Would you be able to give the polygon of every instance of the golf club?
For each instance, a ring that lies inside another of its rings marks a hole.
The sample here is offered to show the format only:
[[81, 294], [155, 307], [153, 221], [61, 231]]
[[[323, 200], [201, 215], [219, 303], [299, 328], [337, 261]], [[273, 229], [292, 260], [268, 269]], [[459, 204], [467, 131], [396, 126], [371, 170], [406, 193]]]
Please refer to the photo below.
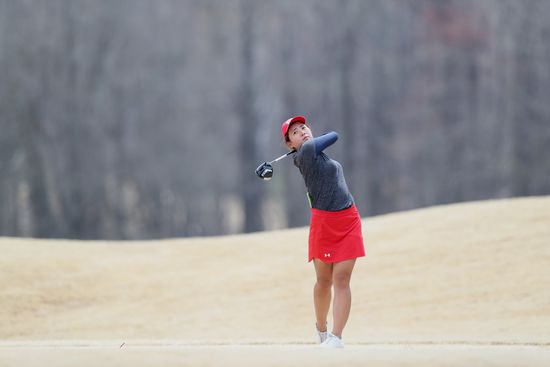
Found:
[[273, 174], [273, 168], [272, 164], [279, 161], [292, 154], [296, 152], [297, 151], [293, 149], [287, 153], [273, 160], [268, 162], [264, 162], [257, 167], [255, 171], [256, 175], [260, 178], [264, 180], [269, 180], [272, 178]]

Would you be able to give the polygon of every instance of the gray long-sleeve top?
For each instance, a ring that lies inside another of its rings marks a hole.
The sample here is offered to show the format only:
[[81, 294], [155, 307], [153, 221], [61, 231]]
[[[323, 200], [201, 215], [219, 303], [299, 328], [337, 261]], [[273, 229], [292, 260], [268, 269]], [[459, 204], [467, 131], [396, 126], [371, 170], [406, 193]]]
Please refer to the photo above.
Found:
[[338, 137], [337, 132], [330, 132], [310, 140], [306, 141], [297, 152], [294, 157], [294, 163], [299, 169], [304, 179], [305, 184], [307, 188], [312, 208], [329, 211], [337, 211], [345, 209], [354, 204], [354, 200], [347, 186], [344, 176], [342, 167], [340, 163], [328, 157], [323, 150], [337, 141]]

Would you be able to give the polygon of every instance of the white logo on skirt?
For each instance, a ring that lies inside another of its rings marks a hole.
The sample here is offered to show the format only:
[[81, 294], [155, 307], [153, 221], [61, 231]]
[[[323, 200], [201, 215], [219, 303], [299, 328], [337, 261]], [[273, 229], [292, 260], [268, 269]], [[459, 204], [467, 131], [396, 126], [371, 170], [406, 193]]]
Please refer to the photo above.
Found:
[[324, 255], [325, 259], [327, 257], [331, 257], [331, 254], [329, 253], [325, 253]]

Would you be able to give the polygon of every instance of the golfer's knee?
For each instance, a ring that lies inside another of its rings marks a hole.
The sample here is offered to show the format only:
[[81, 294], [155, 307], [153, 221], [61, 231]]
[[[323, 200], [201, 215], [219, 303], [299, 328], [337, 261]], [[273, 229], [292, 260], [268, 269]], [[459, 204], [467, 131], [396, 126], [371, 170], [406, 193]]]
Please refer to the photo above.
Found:
[[332, 280], [331, 278], [323, 277], [317, 277], [317, 280], [316, 285], [318, 288], [327, 289], [331, 288], [332, 284]]
[[333, 275], [333, 281], [335, 289], [342, 289], [349, 288], [351, 275], [350, 273], [338, 273]]

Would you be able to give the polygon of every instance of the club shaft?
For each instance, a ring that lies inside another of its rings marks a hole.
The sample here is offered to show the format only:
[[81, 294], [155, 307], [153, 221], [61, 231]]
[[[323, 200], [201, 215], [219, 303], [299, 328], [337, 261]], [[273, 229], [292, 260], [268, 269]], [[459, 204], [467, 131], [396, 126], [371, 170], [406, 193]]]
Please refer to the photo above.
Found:
[[295, 150], [293, 150], [289, 152], [267, 163], [271, 164], [279, 161], [283, 159], [289, 155], [295, 152]]

